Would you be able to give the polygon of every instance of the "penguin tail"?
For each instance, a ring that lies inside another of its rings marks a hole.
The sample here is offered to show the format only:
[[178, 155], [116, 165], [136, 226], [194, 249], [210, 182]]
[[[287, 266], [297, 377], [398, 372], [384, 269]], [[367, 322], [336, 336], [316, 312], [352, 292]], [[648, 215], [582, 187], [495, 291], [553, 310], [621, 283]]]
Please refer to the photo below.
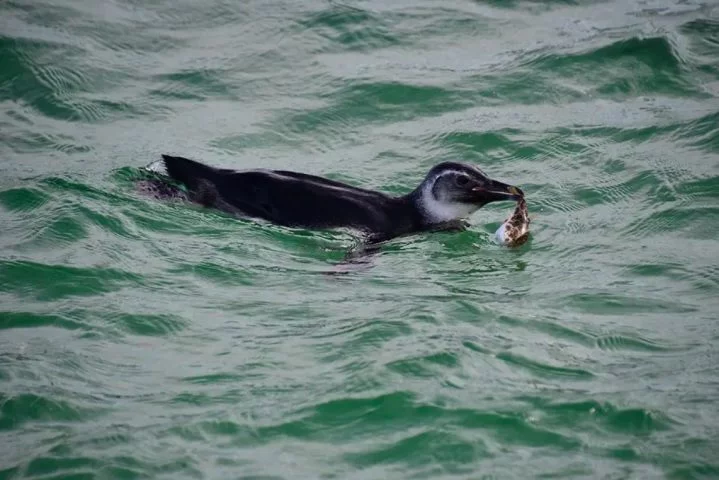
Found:
[[196, 161], [181, 157], [162, 154], [162, 159], [155, 162], [147, 167], [148, 170], [167, 176], [174, 181], [183, 185], [192, 190], [196, 189], [198, 186], [207, 182], [213, 183], [217, 175], [217, 170], [214, 168]]

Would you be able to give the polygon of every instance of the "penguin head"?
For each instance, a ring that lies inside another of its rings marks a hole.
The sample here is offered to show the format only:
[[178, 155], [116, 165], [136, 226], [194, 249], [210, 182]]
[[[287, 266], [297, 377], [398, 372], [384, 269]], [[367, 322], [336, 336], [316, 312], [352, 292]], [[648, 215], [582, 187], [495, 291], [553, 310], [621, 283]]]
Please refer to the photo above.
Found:
[[478, 168], [472, 165], [455, 162], [445, 162], [435, 166], [430, 170], [418, 189], [419, 207], [429, 223], [444, 222], [466, 218], [475, 211], [488, 203], [505, 200], [518, 200], [523, 197], [523, 193], [519, 188], [490, 178]]

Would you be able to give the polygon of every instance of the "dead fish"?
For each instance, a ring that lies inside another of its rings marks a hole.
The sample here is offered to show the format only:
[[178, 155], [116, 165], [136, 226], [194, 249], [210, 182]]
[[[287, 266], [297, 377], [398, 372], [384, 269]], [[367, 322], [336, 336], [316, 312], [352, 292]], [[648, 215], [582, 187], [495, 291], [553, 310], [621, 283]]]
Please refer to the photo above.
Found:
[[499, 227], [495, 234], [496, 239], [502, 245], [513, 247], [519, 246], [525, 243], [529, 237], [529, 229], [530, 219], [525, 198], [521, 197], [517, 202], [515, 209], [511, 216]]

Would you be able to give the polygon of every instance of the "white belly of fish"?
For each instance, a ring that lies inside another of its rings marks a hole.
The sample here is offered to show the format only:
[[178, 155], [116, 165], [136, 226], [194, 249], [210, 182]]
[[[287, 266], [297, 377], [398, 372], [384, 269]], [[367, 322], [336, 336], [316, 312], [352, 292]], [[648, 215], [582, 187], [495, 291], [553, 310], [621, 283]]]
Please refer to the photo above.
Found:
[[507, 234], [507, 222], [505, 222], [495, 231], [495, 238], [497, 242], [501, 245], [507, 245], [510, 241]]
[[523, 198], [518, 201], [514, 211], [510, 217], [504, 222], [500, 226], [495, 233], [496, 240], [499, 244], [512, 247], [522, 245], [527, 241], [528, 237], [530, 219], [528, 215], [526, 202]]

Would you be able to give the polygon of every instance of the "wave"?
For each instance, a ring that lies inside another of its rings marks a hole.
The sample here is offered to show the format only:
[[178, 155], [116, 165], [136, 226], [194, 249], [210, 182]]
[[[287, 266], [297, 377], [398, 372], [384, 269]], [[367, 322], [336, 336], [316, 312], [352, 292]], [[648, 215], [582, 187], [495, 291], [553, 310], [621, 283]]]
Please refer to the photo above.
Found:
[[364, 51], [393, 46], [401, 44], [401, 37], [392, 32], [392, 24], [382, 16], [371, 11], [342, 4], [334, 4], [329, 8], [315, 12], [298, 22], [298, 26], [304, 30], [304, 34], [310, 31], [322, 39], [320, 48], [316, 48], [316, 52], [357, 51]]
[[679, 95], [698, 98], [707, 98], [702, 82], [694, 73], [696, 66], [690, 54], [681, 54], [675, 44], [667, 37], [661, 37], [635, 37], [616, 41], [608, 45], [580, 53], [536, 53], [528, 55], [526, 60], [520, 64], [523, 69], [530, 69], [539, 80], [545, 77], [560, 85], [570, 82], [587, 86], [584, 90], [596, 96], [615, 97], [656, 94]]
[[591, 66], [595, 67], [604, 65], [608, 68], [611, 64], [626, 60], [635, 65], [645, 65], [653, 70], [655, 74], [663, 71], [676, 74], [680, 72], [683, 61], [667, 37], [634, 37], [629, 39], [619, 40], [608, 45], [582, 53], [572, 54], [546, 54], [530, 60], [526, 64], [545, 70], [579, 69]]

